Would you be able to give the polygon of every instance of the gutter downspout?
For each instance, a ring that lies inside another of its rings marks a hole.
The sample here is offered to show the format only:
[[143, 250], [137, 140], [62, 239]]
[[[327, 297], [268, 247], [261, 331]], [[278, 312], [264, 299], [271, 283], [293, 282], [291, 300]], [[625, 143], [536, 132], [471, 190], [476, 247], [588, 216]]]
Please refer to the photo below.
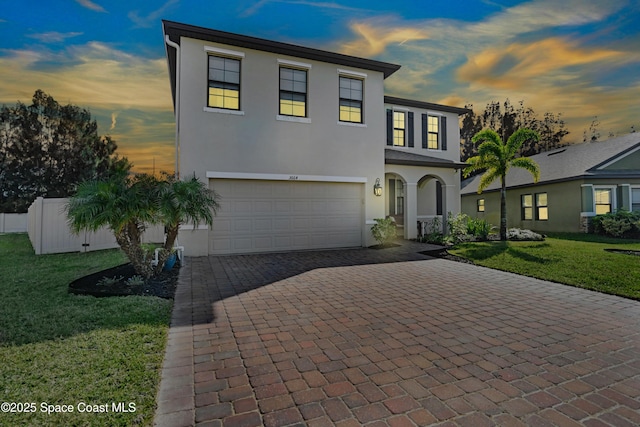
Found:
[[176, 67], [175, 100], [175, 118], [176, 122], [175, 137], [175, 175], [176, 179], [180, 179], [179, 163], [180, 149], [179, 151], [180, 131], [179, 127], [180, 125], [180, 70], [181, 66], [180, 57], [180, 45], [170, 40], [169, 35], [165, 35], [165, 41], [167, 45], [176, 49]]

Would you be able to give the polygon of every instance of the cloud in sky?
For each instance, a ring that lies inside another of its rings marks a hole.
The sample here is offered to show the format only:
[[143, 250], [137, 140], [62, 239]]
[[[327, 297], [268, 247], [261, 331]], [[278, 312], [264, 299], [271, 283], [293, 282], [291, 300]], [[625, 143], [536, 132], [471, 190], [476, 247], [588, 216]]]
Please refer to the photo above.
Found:
[[359, 11], [363, 10], [334, 2], [328, 2], [305, 0], [260, 0], [253, 5], [242, 12], [240, 16], [245, 17], [254, 15], [260, 11], [260, 9], [269, 4], [274, 4], [276, 3], [294, 5], [302, 5], [317, 8], [338, 10], [343, 12], [352, 11]]
[[640, 77], [621, 88], [606, 84], [608, 74], [631, 64], [640, 66], [640, 53], [629, 47], [616, 49], [580, 34], [577, 27], [601, 23], [626, 5], [626, 1], [595, 2], [540, 0], [502, 9], [480, 21], [467, 21], [447, 19], [406, 20], [395, 16], [378, 17], [351, 22], [352, 37], [340, 43], [342, 53], [371, 56], [399, 64], [403, 67], [386, 81], [386, 91], [391, 94], [457, 105], [471, 103], [480, 108], [492, 101], [502, 101], [509, 97], [513, 103], [522, 100], [540, 114], [545, 112], [562, 113], [566, 119], [572, 119], [571, 134], [575, 141], [595, 115], [599, 115], [603, 126], [621, 133], [637, 120], [637, 110], [630, 95], [640, 83]]
[[106, 13], [107, 11], [101, 6], [95, 3], [90, 0], [76, 0], [79, 4], [88, 9], [98, 12]]
[[139, 11], [133, 11], [129, 12], [128, 16], [131, 21], [135, 23], [137, 27], [142, 28], [149, 28], [157, 24], [160, 19], [164, 16], [171, 7], [179, 3], [180, 0], [168, 0], [159, 8], [141, 17]]
[[59, 43], [64, 42], [68, 39], [79, 36], [83, 34], [82, 32], [70, 32], [64, 33], [54, 31], [50, 32], [32, 34], [28, 35], [27, 37], [35, 39], [43, 43]]
[[[174, 123], [166, 59], [147, 59], [123, 52], [103, 43], [92, 42], [84, 45], [70, 47], [61, 52], [26, 50], [11, 51], [0, 57], [0, 67], [3, 71], [3, 83], [0, 87], [0, 103], [10, 105], [19, 100], [28, 104], [36, 89], [41, 89], [63, 104], [69, 103], [90, 109], [93, 118], [98, 121], [100, 134], [110, 134], [118, 144], [118, 152], [122, 155], [131, 155], [137, 170], [151, 170], [154, 157], [157, 170], [173, 170], [173, 136]], [[51, 70], [50, 63], [55, 63], [55, 67]]]

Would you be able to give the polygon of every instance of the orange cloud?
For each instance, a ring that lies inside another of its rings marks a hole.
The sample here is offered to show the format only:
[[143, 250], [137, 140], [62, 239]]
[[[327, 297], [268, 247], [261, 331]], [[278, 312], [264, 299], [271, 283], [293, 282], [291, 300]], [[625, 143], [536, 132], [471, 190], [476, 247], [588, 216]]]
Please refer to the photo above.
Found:
[[592, 49], [588, 50], [579, 48], [576, 43], [560, 38], [550, 38], [528, 44], [514, 43], [505, 48], [489, 48], [469, 58], [467, 62], [457, 70], [456, 77], [461, 81], [488, 86], [493, 88], [526, 91], [531, 88], [532, 80], [549, 78], [551, 73], [556, 80], [571, 79], [571, 73], [562, 70], [572, 66], [582, 66], [594, 63], [610, 62], [615, 64], [628, 60], [628, 53], [603, 49]]
[[428, 39], [429, 35], [427, 31], [416, 28], [406, 27], [391, 27], [387, 28], [366, 23], [352, 23], [350, 29], [360, 37], [357, 40], [346, 43], [342, 46], [342, 52], [346, 54], [368, 57], [375, 56], [385, 51], [388, 45], [393, 44], [402, 44], [411, 41]]

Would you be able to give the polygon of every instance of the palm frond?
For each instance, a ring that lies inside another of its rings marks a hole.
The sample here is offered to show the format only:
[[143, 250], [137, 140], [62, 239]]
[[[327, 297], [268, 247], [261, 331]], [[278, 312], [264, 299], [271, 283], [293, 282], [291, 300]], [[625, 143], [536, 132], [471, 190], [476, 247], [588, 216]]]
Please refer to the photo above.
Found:
[[522, 157], [520, 158], [516, 158], [511, 161], [511, 166], [521, 168], [526, 170], [530, 172], [534, 178], [534, 182], [537, 183], [540, 176], [540, 172], [539, 165], [534, 161], [529, 158]]
[[497, 179], [503, 176], [498, 169], [493, 168], [488, 170], [481, 176], [480, 181], [478, 187], [478, 194], [481, 194], [483, 190], [487, 188], [487, 187]]

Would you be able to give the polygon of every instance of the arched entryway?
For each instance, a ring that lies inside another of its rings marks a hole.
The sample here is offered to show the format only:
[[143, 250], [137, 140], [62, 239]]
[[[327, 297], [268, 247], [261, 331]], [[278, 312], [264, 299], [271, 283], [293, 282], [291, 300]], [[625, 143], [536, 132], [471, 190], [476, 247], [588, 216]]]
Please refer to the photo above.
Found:
[[[447, 205], [446, 200], [446, 194], [444, 180], [438, 176], [429, 174], [424, 176], [418, 181], [417, 190], [417, 214], [416, 212], [417, 221], [423, 223], [422, 227], [427, 227], [434, 232], [436, 228], [444, 233], [446, 226]], [[418, 235], [422, 234], [419, 230]]]

